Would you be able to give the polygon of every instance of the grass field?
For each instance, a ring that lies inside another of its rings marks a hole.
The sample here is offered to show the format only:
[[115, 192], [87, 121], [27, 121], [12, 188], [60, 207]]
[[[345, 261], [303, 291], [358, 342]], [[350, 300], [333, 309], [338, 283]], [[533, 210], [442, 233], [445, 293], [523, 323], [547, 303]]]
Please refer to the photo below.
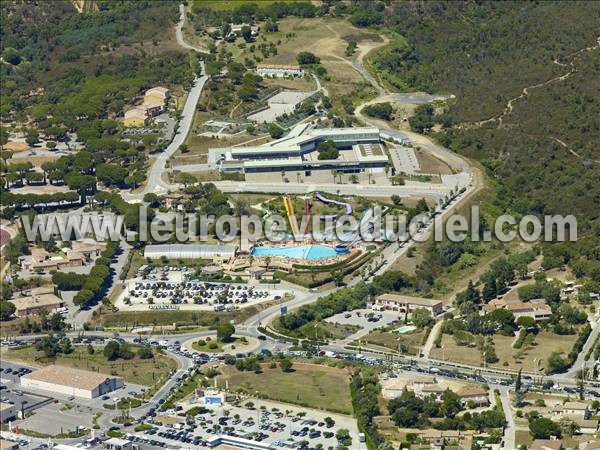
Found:
[[[205, 338], [200, 340], [196, 341], [192, 343], [192, 348], [197, 351], [201, 352], [210, 353], [218, 353], [223, 352], [224, 343], [218, 340], [213, 338], [208, 342]], [[236, 337], [233, 337], [231, 342], [227, 343], [235, 345], [240, 339]], [[200, 345], [201, 340], [204, 342], [204, 345]], [[216, 345], [216, 347], [211, 349], [211, 343], [213, 347]]]
[[321, 366], [295, 364], [292, 372], [286, 373], [279, 368], [272, 369], [265, 367], [261, 373], [240, 371], [230, 366], [223, 366], [223, 376], [218, 377], [219, 383], [224, 384], [225, 380], [229, 380], [229, 385], [232, 390], [244, 392], [248, 394], [283, 402], [296, 404], [308, 407], [347, 414], [352, 414], [352, 409], [349, 385], [349, 374], [344, 370]]
[[129, 329], [134, 326], [171, 326], [175, 323], [179, 326], [211, 326], [217, 323], [219, 320], [226, 321], [234, 320], [235, 323], [239, 323], [259, 312], [259, 311], [274, 305], [277, 302], [266, 302], [244, 308], [234, 312], [223, 312], [203, 311], [199, 312], [181, 311], [155, 311], [105, 312], [94, 319], [95, 324], [108, 328]]
[[[512, 336], [494, 335], [493, 339], [495, 351], [499, 361], [489, 366], [518, 370], [521, 369], [527, 372], [537, 372], [541, 374], [551, 353], [557, 351], [566, 354], [570, 351], [576, 339], [576, 335], [557, 335], [542, 330], [531, 342], [526, 342], [521, 349], [515, 349], [511, 346], [516, 338]], [[444, 335], [442, 339], [442, 348], [433, 348], [431, 352], [431, 358], [442, 359], [475, 366], [483, 365], [482, 353], [478, 347], [458, 346], [451, 335]], [[538, 361], [536, 366], [534, 359]]]
[[[143, 360], [136, 357], [130, 360], [107, 361], [102, 352], [103, 347], [95, 346], [96, 353], [92, 355], [88, 354], [86, 346], [76, 346], [70, 355], [59, 355], [54, 358], [46, 358], [42, 352], [37, 352], [34, 347], [28, 347], [1, 351], [2, 360], [9, 360], [37, 366], [43, 366], [54, 364], [122, 377], [126, 382], [149, 386], [164, 381], [171, 371], [177, 369], [176, 361], [164, 355], [155, 353], [154, 359]], [[134, 353], [136, 348], [133, 346]]]
[[[371, 344], [387, 348], [394, 351], [399, 351], [401, 348], [401, 353], [411, 355], [418, 355], [423, 344], [426, 334], [426, 330], [421, 330], [408, 333], [400, 334], [382, 331], [373, 331], [359, 341], [363, 343]], [[355, 342], [356, 346], [359, 343]]]

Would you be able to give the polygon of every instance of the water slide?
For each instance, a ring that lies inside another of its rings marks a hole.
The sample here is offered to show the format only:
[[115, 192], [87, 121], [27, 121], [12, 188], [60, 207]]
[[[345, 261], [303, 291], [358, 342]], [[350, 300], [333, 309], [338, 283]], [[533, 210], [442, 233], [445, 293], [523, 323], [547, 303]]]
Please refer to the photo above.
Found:
[[[353, 211], [351, 204], [338, 201], [337, 200], [329, 199], [320, 194], [320, 192], [315, 192], [315, 198], [320, 201], [327, 204], [333, 204], [343, 206], [345, 207], [345, 215], [351, 215]], [[322, 215], [321, 218], [323, 220], [333, 220], [337, 219], [338, 215], [336, 214], [334, 215]]]
[[297, 220], [295, 216], [291, 199], [289, 196], [283, 197], [284, 205], [290, 224], [293, 236], [299, 236], [299, 230]]

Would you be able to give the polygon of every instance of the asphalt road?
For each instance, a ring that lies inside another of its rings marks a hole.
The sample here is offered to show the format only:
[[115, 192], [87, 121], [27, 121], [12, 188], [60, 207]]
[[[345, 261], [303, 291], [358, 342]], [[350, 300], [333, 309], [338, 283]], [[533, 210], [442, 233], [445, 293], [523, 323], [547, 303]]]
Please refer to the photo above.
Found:
[[[155, 159], [151, 168], [148, 174], [148, 178], [142, 194], [153, 192], [159, 194], [167, 193], [173, 187], [163, 181], [161, 177], [162, 173], [166, 171], [166, 163], [177, 150], [184, 142], [192, 126], [194, 117], [195, 109], [203, 88], [208, 78], [205, 74], [193, 81], [195, 82], [187, 97], [174, 138], [165, 150]], [[204, 72], [204, 66], [202, 62], [202, 68]], [[135, 197], [131, 194], [130, 197]]]
[[384, 197], [388, 197], [392, 195], [409, 196], [422, 196], [431, 197], [437, 199], [443, 199], [449, 192], [448, 188], [440, 186], [439, 188], [427, 187], [403, 186], [366, 185], [352, 184], [308, 184], [286, 183], [259, 183], [219, 181], [213, 183], [223, 192], [229, 193], [244, 192], [262, 192], [286, 194], [303, 194], [318, 191], [342, 195], [377, 196]]
[[506, 420], [507, 423], [504, 430], [503, 445], [503, 449], [512, 449], [516, 448], [515, 443], [516, 427], [510, 403], [509, 392], [509, 387], [501, 385], [497, 386], [491, 385], [490, 387], [493, 389], [498, 389], [500, 393], [502, 405]]

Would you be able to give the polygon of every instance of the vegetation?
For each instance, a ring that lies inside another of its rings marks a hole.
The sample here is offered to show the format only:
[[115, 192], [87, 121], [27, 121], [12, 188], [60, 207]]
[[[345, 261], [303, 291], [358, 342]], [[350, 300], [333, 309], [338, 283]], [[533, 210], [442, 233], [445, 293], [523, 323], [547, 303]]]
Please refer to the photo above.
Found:
[[386, 120], [393, 120], [393, 109], [392, 105], [388, 102], [384, 103], [378, 103], [366, 106], [364, 109], [364, 111], [368, 116]]
[[398, 291], [409, 288], [413, 282], [409, 277], [400, 272], [395, 272], [389, 271], [374, 278], [370, 284], [361, 283], [351, 288], [345, 287], [319, 299], [315, 302], [311, 304], [303, 306], [281, 317], [279, 321], [282, 328], [286, 330], [295, 330], [312, 321], [319, 321], [342, 312], [365, 307], [367, 299], [369, 295], [378, 295], [385, 292]]
[[320, 142], [317, 147], [318, 155], [318, 160], [336, 160], [339, 156], [339, 152], [335, 143], [331, 140], [325, 140], [327, 141]]
[[345, 414], [352, 414], [352, 409], [347, 371], [313, 365], [304, 367], [299, 364], [294, 364], [294, 370], [287, 372], [277, 368], [262, 367], [258, 373], [254, 370], [245, 370], [241, 371], [230, 366], [225, 366], [223, 376], [219, 380], [227, 379], [231, 389], [253, 395], [257, 392], [259, 397], [266, 398], [313, 408], [328, 410]]

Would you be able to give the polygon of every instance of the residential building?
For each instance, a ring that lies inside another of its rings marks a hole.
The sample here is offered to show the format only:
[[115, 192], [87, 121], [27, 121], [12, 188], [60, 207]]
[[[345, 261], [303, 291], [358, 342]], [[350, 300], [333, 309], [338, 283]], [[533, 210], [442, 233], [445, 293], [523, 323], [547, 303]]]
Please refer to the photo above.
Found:
[[63, 300], [54, 294], [42, 294], [40, 295], [33, 295], [9, 300], [16, 307], [15, 315], [18, 317], [24, 317], [33, 315], [37, 315], [43, 310], [51, 314], [55, 312], [63, 306]]
[[16, 408], [13, 404], [5, 402], [0, 402], [0, 423], [5, 423], [13, 420], [16, 418], [17, 414]]
[[148, 118], [147, 114], [145, 109], [141, 107], [135, 107], [130, 109], [124, 113], [124, 125], [128, 127], [141, 127], [145, 125]]
[[60, 270], [69, 267], [78, 267], [83, 265], [85, 259], [82, 253], [70, 250], [63, 256], [49, 256], [49, 253], [45, 251], [37, 251], [29, 255], [20, 256], [18, 260], [22, 270], [37, 271], [41, 271]]
[[461, 389], [457, 392], [461, 404], [465, 405], [472, 401], [476, 406], [487, 406], [489, 403], [489, 395], [488, 391], [481, 387], [477, 386], [469, 386]]
[[157, 86], [147, 90], [144, 97], [144, 103], [160, 103], [163, 107], [166, 102], [171, 98], [171, 93], [169, 89], [161, 86]]
[[258, 64], [256, 70], [257, 74], [263, 77], [303, 77], [305, 73], [304, 70], [297, 65], [289, 65], [267, 64]]
[[527, 302], [517, 301], [507, 301], [504, 299], [493, 299], [482, 307], [482, 314], [484, 315], [496, 309], [506, 309], [512, 312], [516, 318], [524, 316], [530, 317], [537, 321], [547, 320], [551, 317], [552, 313], [550, 306], [546, 303], [544, 299], [534, 299]]
[[[209, 149], [209, 165], [223, 172], [241, 172], [245, 173], [262, 172], [301, 171], [308, 177], [312, 171], [323, 170], [335, 170], [347, 173], [363, 172], [368, 169], [377, 168], [383, 168], [388, 165], [388, 156], [380, 139], [379, 129], [370, 127], [326, 129], [320, 128], [310, 128], [309, 124], [300, 124], [293, 128], [287, 136], [263, 145], [256, 146]], [[332, 160], [318, 160], [318, 146], [322, 141], [332, 140], [339, 151], [339, 158]]]
[[68, 395], [90, 399], [106, 394], [122, 387], [123, 383], [121, 378], [100, 373], [87, 371], [58, 365], [51, 365], [32, 372], [21, 377], [20, 382], [23, 387], [43, 390], [59, 394]]
[[563, 450], [564, 448], [562, 440], [554, 439], [535, 439], [529, 448], [531, 450]]
[[586, 434], [595, 435], [598, 430], [598, 424], [599, 424], [598, 420], [592, 419], [580, 419], [578, 418], [574, 420], [579, 427], [578, 434]]
[[587, 440], [584, 440], [579, 442], [579, 450], [600, 450], [600, 439], [591, 439]]
[[435, 384], [430, 385], [425, 385], [420, 389], [414, 391], [418, 396], [423, 398], [433, 396], [436, 400], [440, 400], [444, 393], [448, 388], [447, 386], [443, 385]]
[[106, 243], [99, 243], [95, 241], [91, 240], [85, 240], [81, 241], [73, 241], [71, 244], [71, 251], [79, 253], [83, 255], [86, 263], [95, 260], [102, 252], [106, 247]]
[[438, 300], [394, 294], [383, 294], [377, 297], [376, 298], [372, 309], [381, 310], [386, 310], [397, 311], [401, 314], [405, 314], [409, 315], [417, 309], [425, 309], [435, 316], [443, 312], [443, 303]]
[[570, 401], [561, 405], [557, 405], [553, 408], [552, 413], [553, 416], [568, 416], [572, 418], [576, 418], [584, 420], [590, 418], [590, 413], [589, 406], [586, 402]]

